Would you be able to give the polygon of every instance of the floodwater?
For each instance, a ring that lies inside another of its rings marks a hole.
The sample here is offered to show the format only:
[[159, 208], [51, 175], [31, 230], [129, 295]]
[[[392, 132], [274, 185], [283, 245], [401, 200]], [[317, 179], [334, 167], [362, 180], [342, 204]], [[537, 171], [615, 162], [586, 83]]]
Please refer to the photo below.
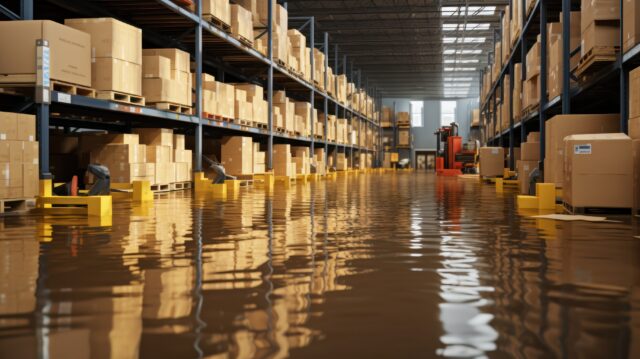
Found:
[[494, 187], [473, 181], [413, 173], [339, 177], [336, 181], [299, 184], [288, 189], [278, 184], [271, 195], [260, 188], [246, 188], [225, 200], [185, 193], [164, 194], [151, 205], [135, 205], [125, 200], [115, 201], [112, 225], [70, 216], [53, 219], [35, 215], [3, 218], [0, 227], [0, 358], [336, 358], [527, 357], [631, 358], [640, 356], [640, 244], [635, 221], [623, 216], [613, 223], [559, 222], [529, 218], [514, 211], [514, 193], [495, 194]]

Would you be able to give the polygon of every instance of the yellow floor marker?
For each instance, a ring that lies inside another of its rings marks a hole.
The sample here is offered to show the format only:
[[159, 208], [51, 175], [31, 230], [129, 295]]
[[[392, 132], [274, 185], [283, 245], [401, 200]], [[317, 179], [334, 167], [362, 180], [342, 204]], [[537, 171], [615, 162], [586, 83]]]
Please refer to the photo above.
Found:
[[542, 210], [555, 210], [556, 206], [555, 201], [556, 203], [556, 189], [554, 183], [536, 183], [536, 194], [539, 199], [538, 208]]
[[227, 191], [232, 192], [238, 192], [240, 191], [240, 187], [241, 181], [239, 180], [225, 180], [226, 188]]
[[496, 178], [495, 183], [495, 188], [497, 193], [502, 193], [504, 189], [504, 187], [503, 178]]
[[151, 186], [149, 181], [133, 181], [132, 185], [133, 189], [133, 200], [139, 202], [150, 201], [154, 201], [154, 196], [151, 190]]

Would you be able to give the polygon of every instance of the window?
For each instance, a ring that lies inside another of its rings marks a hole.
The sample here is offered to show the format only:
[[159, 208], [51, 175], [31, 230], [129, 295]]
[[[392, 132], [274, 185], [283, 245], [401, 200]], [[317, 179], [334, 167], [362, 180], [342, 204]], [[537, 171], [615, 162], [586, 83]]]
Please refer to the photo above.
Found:
[[423, 101], [412, 101], [410, 102], [411, 112], [411, 119], [412, 127], [422, 127], [423, 125], [423, 109], [424, 105]]
[[453, 122], [455, 122], [456, 101], [441, 101], [441, 126], [447, 126]]

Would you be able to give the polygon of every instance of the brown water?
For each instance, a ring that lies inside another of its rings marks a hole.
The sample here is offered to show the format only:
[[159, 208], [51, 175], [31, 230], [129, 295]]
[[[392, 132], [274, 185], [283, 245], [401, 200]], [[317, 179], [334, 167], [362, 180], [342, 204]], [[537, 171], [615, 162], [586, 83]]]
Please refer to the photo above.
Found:
[[516, 215], [512, 192], [496, 195], [494, 188], [471, 180], [444, 179], [425, 174], [369, 175], [298, 185], [286, 189], [278, 185], [271, 196], [258, 188], [244, 189], [238, 197], [220, 200], [183, 193], [167, 194], [148, 207], [124, 201], [115, 202], [111, 227], [70, 216], [54, 219], [35, 216], [4, 218], [0, 235], [0, 358], [197, 358], [355, 358], [514, 357], [540, 358], [563, 357], [607, 358], [640, 356], [640, 245], [635, 222], [622, 216], [621, 223], [559, 223]]

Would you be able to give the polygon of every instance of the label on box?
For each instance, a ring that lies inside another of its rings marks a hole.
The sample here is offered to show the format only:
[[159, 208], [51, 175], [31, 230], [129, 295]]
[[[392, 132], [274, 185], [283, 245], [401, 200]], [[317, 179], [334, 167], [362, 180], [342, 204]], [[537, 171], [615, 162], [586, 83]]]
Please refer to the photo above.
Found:
[[592, 145], [590, 144], [583, 144], [579, 145], [575, 145], [574, 148], [574, 154], [591, 154], [592, 152]]
[[497, 148], [494, 148], [491, 150], [492, 154], [497, 155], [499, 151], [498, 150]]

